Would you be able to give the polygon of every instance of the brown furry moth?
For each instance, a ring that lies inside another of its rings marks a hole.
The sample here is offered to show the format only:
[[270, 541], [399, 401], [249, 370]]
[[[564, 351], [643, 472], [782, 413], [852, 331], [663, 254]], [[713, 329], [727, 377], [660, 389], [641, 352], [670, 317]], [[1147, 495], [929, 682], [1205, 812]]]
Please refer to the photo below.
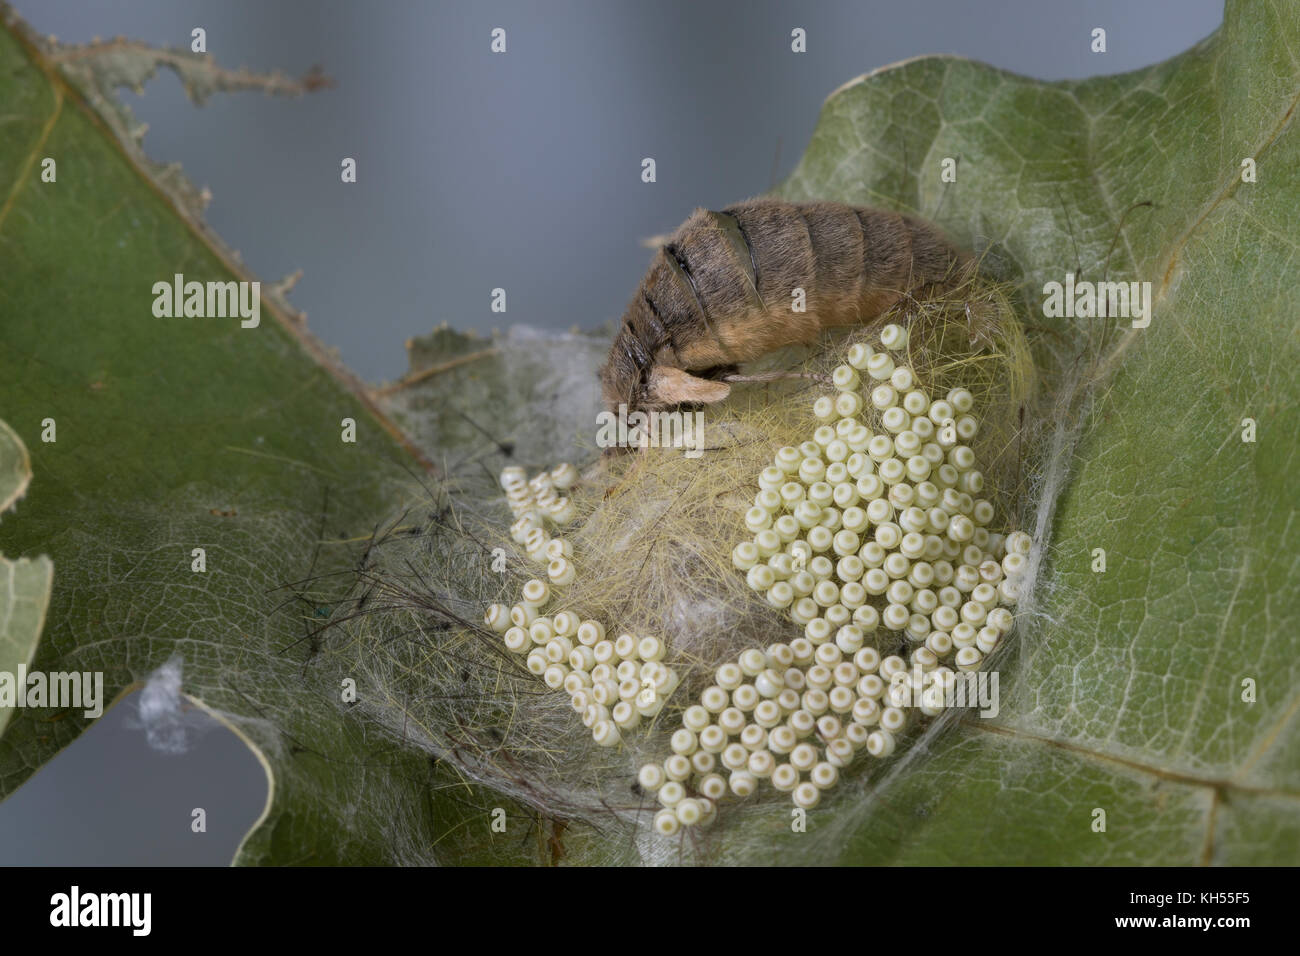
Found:
[[[907, 296], [924, 296], [970, 278], [972, 258], [954, 245], [937, 227], [917, 217], [887, 211], [828, 202], [796, 203], [756, 198], [718, 211], [696, 210], [658, 252], [628, 308], [600, 376], [605, 400], [612, 409], [624, 403], [628, 410], [661, 408], [686, 403], [712, 403], [726, 398], [740, 364], [783, 346], [812, 342], [823, 329], [863, 323], [887, 311]], [[806, 311], [794, 311], [796, 289], [803, 289]]]

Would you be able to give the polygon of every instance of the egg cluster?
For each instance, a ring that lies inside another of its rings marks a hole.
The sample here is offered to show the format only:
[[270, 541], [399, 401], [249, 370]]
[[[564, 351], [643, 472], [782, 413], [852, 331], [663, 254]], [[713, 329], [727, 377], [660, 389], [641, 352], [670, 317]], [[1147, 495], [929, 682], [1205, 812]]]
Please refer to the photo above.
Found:
[[[663, 836], [712, 818], [714, 804], [728, 792], [746, 798], [765, 780], [804, 809], [814, 807], [860, 750], [881, 758], [892, 753], [914, 710], [935, 717], [962, 671], [975, 671], [1010, 629], [1031, 542], [1023, 531], [1004, 536], [987, 529], [995, 516], [993, 503], [977, 496], [985, 483], [970, 445], [979, 428], [971, 392], [957, 387], [937, 401], [920, 385], [913, 370], [890, 355], [906, 349], [907, 331], [892, 324], [881, 331], [882, 352], [857, 342], [831, 377], [837, 394], [817, 399], [813, 414], [822, 423], [800, 447], [783, 447], [759, 477], [759, 491], [744, 520], [752, 538], [736, 545], [731, 558], [755, 591], [802, 626], [804, 635], [788, 643], [745, 650], [735, 662], [723, 663], [671, 739], [672, 757], [641, 768], [640, 784], [659, 798], [655, 827]], [[881, 428], [875, 433], [860, 420], [870, 404]], [[876, 645], [893, 647], [901, 640], [908, 651], [883, 657]]]
[[515, 466], [504, 468], [500, 476], [500, 482], [515, 520], [510, 529], [513, 540], [524, 547], [531, 559], [541, 562], [549, 561], [546, 550], [551, 539], [546, 530], [548, 523], [558, 528], [570, 522], [574, 516], [574, 508], [570, 499], [557, 494], [571, 488], [578, 479], [576, 468], [571, 463], [562, 463], [550, 471], [542, 471], [528, 481], [523, 468]]
[[511, 529], [513, 539], [523, 546], [532, 560], [546, 564], [548, 582], [535, 577], [524, 584], [519, 602], [512, 607], [492, 603], [483, 617], [488, 627], [502, 636], [507, 651], [526, 656], [527, 668], [551, 688], [568, 692], [573, 706], [599, 746], [614, 746], [622, 740], [621, 732], [635, 729], [643, 718], [655, 717], [680, 681], [675, 671], [663, 662], [667, 649], [662, 639], [621, 634], [610, 640], [602, 623], [566, 609], [544, 614], [555, 595], [553, 589], [571, 584], [576, 577], [571, 541], [547, 534], [545, 522], [559, 526], [573, 519], [573, 506], [555, 490], [568, 490], [577, 480], [576, 468], [567, 462], [526, 482], [522, 468], [505, 468], [500, 479], [516, 521]]

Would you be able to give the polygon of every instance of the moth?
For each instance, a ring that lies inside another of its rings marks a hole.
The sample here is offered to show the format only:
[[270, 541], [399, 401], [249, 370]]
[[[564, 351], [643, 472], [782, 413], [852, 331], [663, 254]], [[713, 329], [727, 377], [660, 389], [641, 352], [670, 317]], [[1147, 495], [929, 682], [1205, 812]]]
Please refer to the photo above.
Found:
[[783, 346], [811, 343], [825, 329], [864, 323], [884, 314], [906, 298], [931, 296], [971, 278], [974, 258], [954, 244], [938, 227], [919, 217], [884, 210], [827, 202], [796, 203], [756, 198], [715, 211], [697, 209], [659, 249], [625, 313], [600, 376], [604, 400], [611, 409], [655, 410], [687, 403], [713, 403], [726, 399], [742, 365]]

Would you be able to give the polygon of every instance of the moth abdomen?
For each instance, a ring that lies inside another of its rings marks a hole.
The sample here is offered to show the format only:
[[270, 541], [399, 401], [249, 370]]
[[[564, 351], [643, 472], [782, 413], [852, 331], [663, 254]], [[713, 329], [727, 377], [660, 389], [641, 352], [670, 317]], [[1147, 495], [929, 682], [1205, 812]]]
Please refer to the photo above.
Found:
[[866, 322], [891, 309], [908, 295], [923, 296], [968, 277], [971, 258], [926, 220], [888, 211], [827, 202], [795, 203], [759, 198], [716, 211], [696, 210], [656, 254], [629, 307], [601, 377], [607, 403], [643, 407], [718, 401], [729, 393], [729, 385], [715, 379], [719, 373], [786, 345], [811, 342], [823, 329]]

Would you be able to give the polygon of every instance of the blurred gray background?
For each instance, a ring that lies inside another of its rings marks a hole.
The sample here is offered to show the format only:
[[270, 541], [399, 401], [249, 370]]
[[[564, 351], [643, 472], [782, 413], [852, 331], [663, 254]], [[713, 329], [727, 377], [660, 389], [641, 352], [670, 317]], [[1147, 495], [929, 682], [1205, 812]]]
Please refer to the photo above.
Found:
[[[149, 129], [144, 146], [152, 159], [181, 162], [193, 181], [214, 193], [207, 219], [265, 281], [305, 271], [290, 299], [309, 314], [309, 325], [354, 371], [374, 382], [405, 372], [404, 341], [440, 324], [484, 331], [517, 323], [552, 329], [597, 326], [620, 315], [650, 258], [640, 240], [673, 229], [696, 205], [715, 207], [766, 191], [794, 168], [829, 92], [867, 70], [922, 53], [954, 53], [1045, 80], [1123, 72], [1171, 57], [1212, 32], [1222, 20], [1222, 0], [823, 0], [814, 4], [753, 0], [463, 2], [263, 0], [12, 0], [36, 28], [70, 43], [117, 35], [188, 48], [193, 27], [205, 27], [209, 52], [224, 66], [302, 74], [318, 63], [337, 86], [298, 100], [224, 94], [195, 109], [172, 74], [164, 72], [139, 95], [122, 96]], [[218, 864], [226, 862], [264, 804], [267, 783], [259, 764], [234, 736], [217, 726], [180, 756], [153, 753], [131, 721], [129, 698], [0, 806], [0, 863]], [[209, 833], [190, 833], [189, 810], [207, 808]], [[358, 160], [358, 183], [340, 183], [342, 157]], [[1090, 31], [1106, 28], [1108, 53], [1090, 53]], [[656, 158], [657, 183], [640, 182], [641, 159]], [[494, 27], [507, 30], [507, 53], [489, 52]], [[791, 53], [790, 32], [806, 29], [808, 53]], [[507, 313], [489, 311], [494, 287], [507, 290]]]

